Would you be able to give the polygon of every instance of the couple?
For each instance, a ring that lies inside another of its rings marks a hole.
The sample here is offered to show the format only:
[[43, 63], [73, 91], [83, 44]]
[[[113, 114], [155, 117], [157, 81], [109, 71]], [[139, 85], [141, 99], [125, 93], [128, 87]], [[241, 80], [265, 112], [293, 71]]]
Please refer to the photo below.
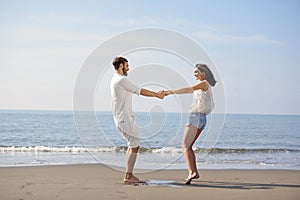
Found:
[[128, 60], [122, 57], [116, 57], [112, 63], [114, 67], [115, 71], [110, 84], [113, 106], [113, 114], [115, 125], [128, 144], [128, 148], [126, 154], [126, 173], [124, 179], [124, 183], [140, 183], [141, 181], [133, 175], [133, 170], [139, 148], [139, 137], [132, 110], [132, 94], [142, 95], [149, 97], [156, 97], [162, 99], [167, 95], [176, 94], [182, 94], [193, 93], [193, 99], [188, 122], [185, 128], [182, 144], [185, 159], [188, 169], [188, 176], [185, 180], [185, 184], [190, 184], [192, 180], [200, 177], [196, 165], [196, 159], [195, 154], [192, 148], [193, 145], [206, 125], [206, 115], [210, 113], [214, 106], [211, 89], [216, 83], [213, 75], [209, 68], [204, 64], [198, 64], [195, 66], [194, 73], [195, 78], [200, 82], [193, 86], [174, 90], [154, 92], [143, 88], [140, 88], [129, 81], [126, 77], [129, 70]]

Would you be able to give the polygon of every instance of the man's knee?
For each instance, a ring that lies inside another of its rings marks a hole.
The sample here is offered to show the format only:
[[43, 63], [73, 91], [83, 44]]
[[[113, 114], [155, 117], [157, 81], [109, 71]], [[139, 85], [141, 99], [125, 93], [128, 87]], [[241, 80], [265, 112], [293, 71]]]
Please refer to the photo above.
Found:
[[130, 147], [130, 152], [133, 153], [138, 153], [140, 147], [138, 145], [137, 147], [131, 148]]

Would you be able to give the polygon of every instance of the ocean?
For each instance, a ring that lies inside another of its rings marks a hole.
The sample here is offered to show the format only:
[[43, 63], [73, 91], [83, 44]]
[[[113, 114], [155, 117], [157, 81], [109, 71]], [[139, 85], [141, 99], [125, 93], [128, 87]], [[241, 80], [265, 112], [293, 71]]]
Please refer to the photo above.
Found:
[[[126, 143], [115, 127], [111, 112], [95, 112], [96, 121], [83, 117], [78, 124], [71, 111], [46, 111], [0, 110], [0, 167], [15, 166], [65, 165], [72, 164], [101, 163], [113, 167], [124, 167], [125, 163]], [[290, 115], [268, 115], [226, 114], [224, 124], [219, 123], [219, 132], [213, 137], [209, 137], [217, 124], [212, 123], [215, 114], [210, 114], [208, 118], [207, 126], [193, 146], [196, 153], [198, 169], [281, 169], [300, 170], [300, 116]], [[135, 113], [135, 118], [141, 139], [141, 147], [135, 168], [146, 170], [169, 169], [185, 169], [186, 165], [182, 154], [181, 143], [183, 132], [188, 115], [179, 113]]]

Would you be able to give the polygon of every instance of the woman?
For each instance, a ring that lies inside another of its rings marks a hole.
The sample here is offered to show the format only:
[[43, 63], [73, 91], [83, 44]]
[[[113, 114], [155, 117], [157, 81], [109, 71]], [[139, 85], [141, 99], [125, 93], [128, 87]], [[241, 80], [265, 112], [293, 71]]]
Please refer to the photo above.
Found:
[[206, 115], [212, 111], [214, 104], [211, 90], [211, 86], [215, 86], [216, 81], [212, 73], [208, 67], [204, 64], [197, 64], [195, 67], [194, 74], [195, 78], [201, 82], [193, 86], [189, 87], [183, 88], [176, 90], [165, 91], [165, 95], [174, 94], [182, 94], [193, 93], [193, 100], [190, 111], [189, 120], [185, 128], [184, 133], [182, 144], [182, 148], [184, 153], [184, 157], [188, 168], [188, 177], [184, 180], [186, 180], [185, 184], [190, 184], [193, 179], [197, 179], [200, 177], [197, 170], [195, 153], [192, 148], [193, 145], [206, 125]]

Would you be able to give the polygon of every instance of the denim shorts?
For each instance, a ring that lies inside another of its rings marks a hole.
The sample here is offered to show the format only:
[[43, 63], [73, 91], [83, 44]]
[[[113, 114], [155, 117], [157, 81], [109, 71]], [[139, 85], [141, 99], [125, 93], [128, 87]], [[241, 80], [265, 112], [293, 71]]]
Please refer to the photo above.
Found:
[[204, 128], [206, 124], [206, 114], [198, 112], [192, 112], [194, 113], [190, 113], [188, 121], [186, 125], [187, 126], [192, 126], [196, 127], [200, 130], [202, 131]]

